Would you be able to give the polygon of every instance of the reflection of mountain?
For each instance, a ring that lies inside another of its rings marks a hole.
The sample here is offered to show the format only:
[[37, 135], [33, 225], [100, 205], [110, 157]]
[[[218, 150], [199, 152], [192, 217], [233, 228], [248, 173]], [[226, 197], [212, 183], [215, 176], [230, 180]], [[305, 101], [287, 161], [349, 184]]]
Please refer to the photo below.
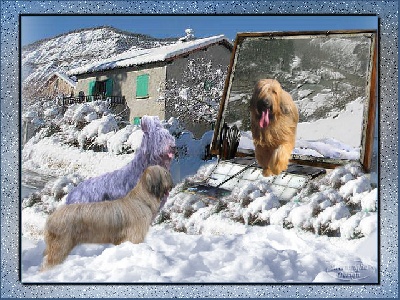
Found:
[[[230, 92], [230, 102], [227, 110], [226, 117], [228, 122], [233, 122], [243, 118], [243, 111], [248, 111], [248, 104], [255, 82], [261, 78], [275, 78], [281, 83], [282, 87], [290, 93], [298, 106], [300, 114], [300, 122], [310, 122], [336, 114], [344, 110], [347, 104], [360, 97], [365, 97], [365, 88], [367, 84], [367, 78], [368, 64], [370, 60], [370, 40], [363, 36], [349, 36], [338, 38], [329, 37], [288, 39], [264, 39], [258, 38], [245, 40], [240, 47], [233, 80]], [[245, 130], [249, 130], [248, 115], [245, 120], [241, 120]]]

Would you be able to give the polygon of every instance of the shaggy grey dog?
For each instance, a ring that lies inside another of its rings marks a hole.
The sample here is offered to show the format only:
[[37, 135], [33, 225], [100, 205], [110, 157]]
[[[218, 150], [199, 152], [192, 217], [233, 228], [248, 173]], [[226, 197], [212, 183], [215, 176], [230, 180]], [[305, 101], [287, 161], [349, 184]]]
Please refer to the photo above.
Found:
[[143, 116], [141, 122], [141, 127], [144, 132], [140, 147], [136, 150], [135, 155], [133, 160], [121, 169], [110, 172], [97, 177], [90, 178], [78, 184], [68, 195], [66, 200], [66, 204], [77, 203], [81, 203], [98, 202], [108, 200], [114, 200], [125, 196], [128, 192], [134, 188], [143, 172], [148, 166], [155, 165], [159, 165], [169, 169], [172, 158], [173, 160], [175, 149], [175, 138], [162, 125], [157, 117]]
[[139, 243], [143, 242], [153, 219], [158, 212], [162, 199], [167, 197], [173, 185], [172, 179], [170, 173], [164, 168], [160, 166], [150, 166], [145, 170], [136, 187], [128, 193], [125, 197], [112, 201], [106, 201], [95, 203], [73, 204], [62, 206], [49, 216], [46, 222], [44, 235], [46, 244], [45, 255], [42, 270], [46, 269], [63, 262], [71, 250], [77, 245], [83, 243], [111, 243], [117, 245], [123, 242], [128, 241], [135, 243]]

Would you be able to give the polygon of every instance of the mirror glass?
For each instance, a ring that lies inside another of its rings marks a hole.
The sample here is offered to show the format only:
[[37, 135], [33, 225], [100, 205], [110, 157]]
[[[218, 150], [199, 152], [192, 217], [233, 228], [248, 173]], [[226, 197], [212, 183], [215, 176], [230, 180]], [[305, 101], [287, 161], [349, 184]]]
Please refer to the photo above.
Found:
[[300, 160], [324, 162], [338, 164], [350, 161], [359, 161], [363, 163], [370, 159], [370, 155], [366, 158], [366, 148], [373, 142], [368, 131], [373, 130], [375, 97], [375, 76], [372, 76], [375, 71], [374, 53], [376, 32], [346, 32], [302, 33], [238, 33], [223, 97], [213, 142], [214, 147], [218, 142], [218, 132], [225, 123], [230, 127], [236, 125], [241, 132], [238, 153], [252, 153], [254, 149], [251, 135], [249, 105], [255, 84], [260, 79], [269, 78], [278, 80], [284, 90], [290, 93], [299, 110], [299, 120], [296, 137], [296, 144], [292, 154], [292, 160]]

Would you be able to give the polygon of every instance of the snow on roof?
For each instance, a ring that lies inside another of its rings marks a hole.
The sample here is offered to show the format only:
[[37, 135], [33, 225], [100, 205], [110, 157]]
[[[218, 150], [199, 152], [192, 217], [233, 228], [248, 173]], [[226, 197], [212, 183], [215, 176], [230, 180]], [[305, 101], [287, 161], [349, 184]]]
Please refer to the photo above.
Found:
[[230, 45], [230, 41], [223, 35], [216, 36], [200, 39], [183, 42], [184, 41], [179, 41], [174, 44], [155, 48], [145, 49], [138, 49], [130, 50], [108, 59], [73, 69], [68, 72], [68, 75], [78, 75], [97, 71], [101, 71], [110, 69], [127, 67], [137, 65], [141, 65], [168, 60], [180, 55], [190, 52], [197, 49], [206, 47], [219, 42], [226, 42]]
[[49, 77], [55, 76], [53, 75], [57, 76], [62, 79], [74, 88], [76, 87], [76, 81], [75, 81], [67, 75], [63, 73], [59, 72], [55, 72]]

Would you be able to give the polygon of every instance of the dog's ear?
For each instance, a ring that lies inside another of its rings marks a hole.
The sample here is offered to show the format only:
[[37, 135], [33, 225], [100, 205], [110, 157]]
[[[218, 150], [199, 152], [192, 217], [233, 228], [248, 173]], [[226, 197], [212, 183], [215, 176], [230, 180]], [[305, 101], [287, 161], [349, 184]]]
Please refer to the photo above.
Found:
[[159, 170], [155, 168], [151, 168], [146, 170], [145, 179], [146, 187], [149, 193], [153, 195], [157, 198], [161, 198], [162, 194], [161, 185], [162, 185], [162, 181], [161, 174]]
[[150, 116], [144, 115], [141, 119], [141, 127], [143, 132], [150, 132], [160, 127], [162, 127], [162, 125], [158, 117], [159, 116]]
[[288, 115], [286, 114], [290, 114], [291, 110], [290, 106], [286, 103], [283, 101], [281, 101], [280, 104], [280, 109], [282, 113], [283, 114]]
[[149, 116], [145, 115], [141, 118], [141, 127], [143, 132], [149, 132], [151, 127], [151, 118]]
[[294, 106], [296, 106], [295, 105], [290, 94], [284, 91], [282, 91], [280, 101], [280, 106], [282, 113], [282, 114], [289, 115], [295, 115], [296, 113]]
[[164, 193], [169, 191], [171, 190], [173, 186], [173, 182], [171, 174], [168, 170], [164, 168], [161, 175], [163, 183], [163, 187], [164, 191], [163, 191]]

